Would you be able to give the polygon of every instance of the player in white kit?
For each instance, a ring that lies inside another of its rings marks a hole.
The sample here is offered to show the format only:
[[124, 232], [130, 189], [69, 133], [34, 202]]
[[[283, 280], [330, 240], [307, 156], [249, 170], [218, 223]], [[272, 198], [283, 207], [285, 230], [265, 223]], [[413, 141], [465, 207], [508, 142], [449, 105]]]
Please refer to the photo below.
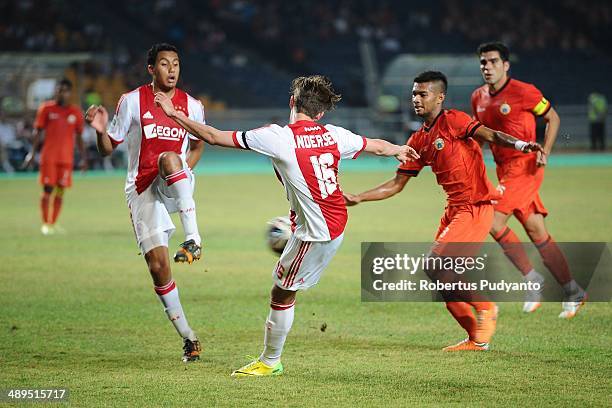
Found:
[[176, 284], [172, 277], [169, 260], [168, 241], [175, 229], [169, 214], [178, 211], [185, 234], [185, 239], [174, 257], [175, 262], [193, 262], [201, 257], [201, 240], [196, 221], [195, 204], [193, 198], [194, 176], [191, 170], [198, 162], [205, 145], [167, 117], [154, 101], [155, 93], [160, 92], [168, 97], [175, 109], [182, 112], [197, 123], [204, 124], [204, 112], [201, 103], [176, 87], [180, 71], [180, 63], [177, 50], [174, 46], [164, 43], [155, 45], [148, 51], [147, 68], [153, 82], [123, 95], [119, 101], [113, 121], [108, 126], [108, 114], [103, 106], [91, 106], [86, 113], [86, 119], [96, 131], [98, 149], [103, 156], [111, 154], [115, 147], [126, 141], [128, 148], [128, 170], [125, 189], [126, 197], [137, 241], [146, 261], [155, 286], [155, 290], [165, 309], [167, 316], [183, 339], [183, 362], [198, 360], [201, 349], [200, 343], [188, 323], [181, 305]]
[[291, 209], [290, 214], [293, 233], [273, 272], [274, 285], [271, 292], [271, 308], [265, 325], [264, 350], [258, 359], [233, 372], [231, 376], [265, 376], [282, 374], [283, 368], [280, 360], [282, 349], [293, 322], [296, 292], [313, 286], [318, 282], [324, 269], [329, 263], [341, 244], [347, 219], [347, 211], [337, 177], [340, 159], [355, 159], [364, 151], [384, 156], [394, 156], [402, 162], [412, 158], [418, 158], [418, 154], [408, 146], [398, 146], [379, 139], [366, 139], [338, 126], [318, 124], [318, 120], [340, 100], [340, 96], [335, 93], [328, 78], [319, 75], [297, 78], [293, 81], [289, 105], [291, 109], [289, 125], [282, 127], [274, 124], [248, 131], [220, 131], [212, 127], [192, 120], [176, 110], [166, 95], [158, 93], [155, 98], [167, 115], [195, 136], [211, 144], [256, 151], [271, 158], [275, 172], [284, 186]]

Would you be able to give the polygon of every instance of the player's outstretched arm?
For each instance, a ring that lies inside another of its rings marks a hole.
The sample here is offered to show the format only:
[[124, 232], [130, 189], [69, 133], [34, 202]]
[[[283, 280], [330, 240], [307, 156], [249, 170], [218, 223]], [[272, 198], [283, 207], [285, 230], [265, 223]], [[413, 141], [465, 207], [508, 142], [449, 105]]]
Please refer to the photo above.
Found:
[[412, 147], [405, 145], [399, 146], [381, 139], [367, 139], [367, 144], [365, 150], [366, 152], [381, 156], [394, 156], [399, 161], [403, 163], [409, 160], [417, 160], [420, 156]]
[[409, 180], [410, 176], [397, 172], [395, 178], [389, 180], [372, 189], [366, 191], [358, 194], [343, 193], [344, 198], [347, 206], [353, 206], [366, 201], [376, 201], [389, 198], [402, 191], [406, 184]]
[[226, 147], [236, 147], [233, 141], [232, 132], [230, 131], [221, 131], [211, 126], [194, 121], [189, 118], [181, 112], [176, 111], [170, 98], [160, 91], [155, 96], [154, 102], [161, 107], [166, 114], [168, 116], [194, 136], [212, 145], [218, 145]]
[[514, 148], [525, 153], [532, 152], [544, 152], [542, 146], [535, 142], [526, 142], [502, 132], [493, 130], [484, 126], [480, 126], [474, 133], [474, 137], [475, 139], [496, 144], [501, 146]]
[[97, 138], [97, 148], [102, 157], [110, 155], [113, 151], [115, 146], [113, 145], [109, 136], [107, 133], [108, 113], [103, 106], [95, 105], [91, 105], [87, 110], [85, 114], [85, 120], [89, 125], [93, 127], [96, 132]]

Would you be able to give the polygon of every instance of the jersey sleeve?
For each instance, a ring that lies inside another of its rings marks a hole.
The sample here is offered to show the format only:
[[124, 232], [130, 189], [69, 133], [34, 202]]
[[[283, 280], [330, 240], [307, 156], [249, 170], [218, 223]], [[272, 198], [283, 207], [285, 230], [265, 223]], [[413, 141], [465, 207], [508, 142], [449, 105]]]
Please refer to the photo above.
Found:
[[462, 139], [472, 137], [475, 132], [482, 124], [478, 120], [474, 119], [467, 114], [463, 112], [459, 111], [451, 111], [447, 116], [447, 122], [450, 129], [450, 136]]
[[551, 106], [550, 102], [546, 99], [538, 88], [531, 84], [527, 84], [525, 87], [523, 97], [523, 109], [532, 113], [537, 116], [543, 116], [550, 110]]
[[[403, 174], [414, 177], [418, 175], [420, 171], [424, 166], [424, 164], [420, 158], [415, 160], [409, 160], [403, 163], [398, 166], [397, 173]], [[406, 144], [411, 147], [418, 152], [422, 149], [422, 144], [414, 133], [408, 140]]]
[[252, 150], [270, 157], [275, 158], [279, 158], [282, 133], [282, 127], [274, 124], [247, 131], [234, 131], [232, 136], [234, 144], [237, 148]]
[[118, 103], [115, 114], [107, 129], [107, 133], [114, 145], [117, 145], [123, 142], [129, 130], [131, 123], [131, 113], [128, 99], [125, 95], [121, 97]]
[[367, 145], [367, 140], [365, 137], [357, 135], [350, 131], [341, 127], [330, 125], [325, 125], [325, 128], [333, 134], [336, 141], [342, 159], [356, 159], [363, 151]]
[[[191, 119], [199, 123], [206, 124], [204, 108], [201, 102], [191, 97], [189, 97], [188, 107], [190, 119]], [[199, 139], [189, 133], [189, 138], [192, 140], [199, 140]]]
[[42, 129], [46, 128], [48, 120], [48, 111], [46, 105], [43, 104], [38, 108], [35, 119], [34, 126], [35, 129]]

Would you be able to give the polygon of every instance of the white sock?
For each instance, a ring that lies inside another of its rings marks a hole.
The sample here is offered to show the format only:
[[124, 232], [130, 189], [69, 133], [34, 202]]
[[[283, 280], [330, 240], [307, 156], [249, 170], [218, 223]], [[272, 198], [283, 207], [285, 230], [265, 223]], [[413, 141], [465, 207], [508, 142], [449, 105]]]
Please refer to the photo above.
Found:
[[168, 189], [172, 197], [176, 199], [176, 203], [179, 211], [179, 215], [185, 234], [185, 241], [192, 239], [199, 245], [201, 245], [201, 238], [198, 229], [196, 217], [195, 204], [193, 199], [191, 185], [187, 173], [188, 169], [183, 169], [165, 177]]
[[542, 297], [543, 285], [545, 280], [543, 276], [533, 269], [527, 273], [523, 278], [525, 282], [539, 283], [539, 290], [532, 290], [526, 291], [525, 301], [534, 302], [540, 302]]
[[[264, 349], [260, 357], [260, 361], [271, 367], [277, 364], [280, 360], [284, 344], [287, 336], [292, 326], [294, 318], [294, 302], [290, 305], [272, 306], [278, 309], [271, 308], [265, 327], [264, 342]], [[281, 306], [284, 310], [278, 310]]]
[[563, 289], [567, 297], [571, 300], [575, 300], [581, 298], [583, 295], [583, 289], [578, 285], [576, 281], [572, 279], [572, 280], [563, 285]]
[[524, 276], [524, 280], [529, 282], [536, 282], [542, 284], [545, 280], [543, 276], [540, 274], [534, 269], [533, 269], [525, 275]]
[[196, 340], [197, 338], [194, 332], [190, 327], [184, 313], [179, 297], [178, 289], [173, 279], [169, 283], [163, 286], [154, 288], [165, 309], [165, 311], [169, 319], [172, 323], [180, 336], [192, 340]]

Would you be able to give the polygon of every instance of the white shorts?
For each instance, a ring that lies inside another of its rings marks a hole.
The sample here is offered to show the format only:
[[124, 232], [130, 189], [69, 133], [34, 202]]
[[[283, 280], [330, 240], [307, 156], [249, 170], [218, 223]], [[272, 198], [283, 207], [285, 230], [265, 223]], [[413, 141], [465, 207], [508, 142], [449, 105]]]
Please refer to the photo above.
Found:
[[[175, 226], [171, 219], [170, 214], [178, 211], [175, 198], [170, 197], [170, 193], [166, 182], [159, 174], [147, 189], [140, 194], [134, 193], [132, 197], [128, 197], [128, 204], [130, 211], [131, 218], [137, 242], [143, 255], [152, 249], [159, 246], [163, 246], [167, 247], [169, 240], [175, 229]], [[195, 185], [195, 177], [184, 161], [184, 169], [187, 169], [187, 173], [191, 186], [193, 192]]]
[[273, 279], [276, 285], [283, 289], [292, 291], [305, 290], [317, 284], [323, 272], [341, 245], [343, 238], [343, 234], [330, 241], [314, 242], [302, 241], [294, 236], [290, 238], [273, 272]]

